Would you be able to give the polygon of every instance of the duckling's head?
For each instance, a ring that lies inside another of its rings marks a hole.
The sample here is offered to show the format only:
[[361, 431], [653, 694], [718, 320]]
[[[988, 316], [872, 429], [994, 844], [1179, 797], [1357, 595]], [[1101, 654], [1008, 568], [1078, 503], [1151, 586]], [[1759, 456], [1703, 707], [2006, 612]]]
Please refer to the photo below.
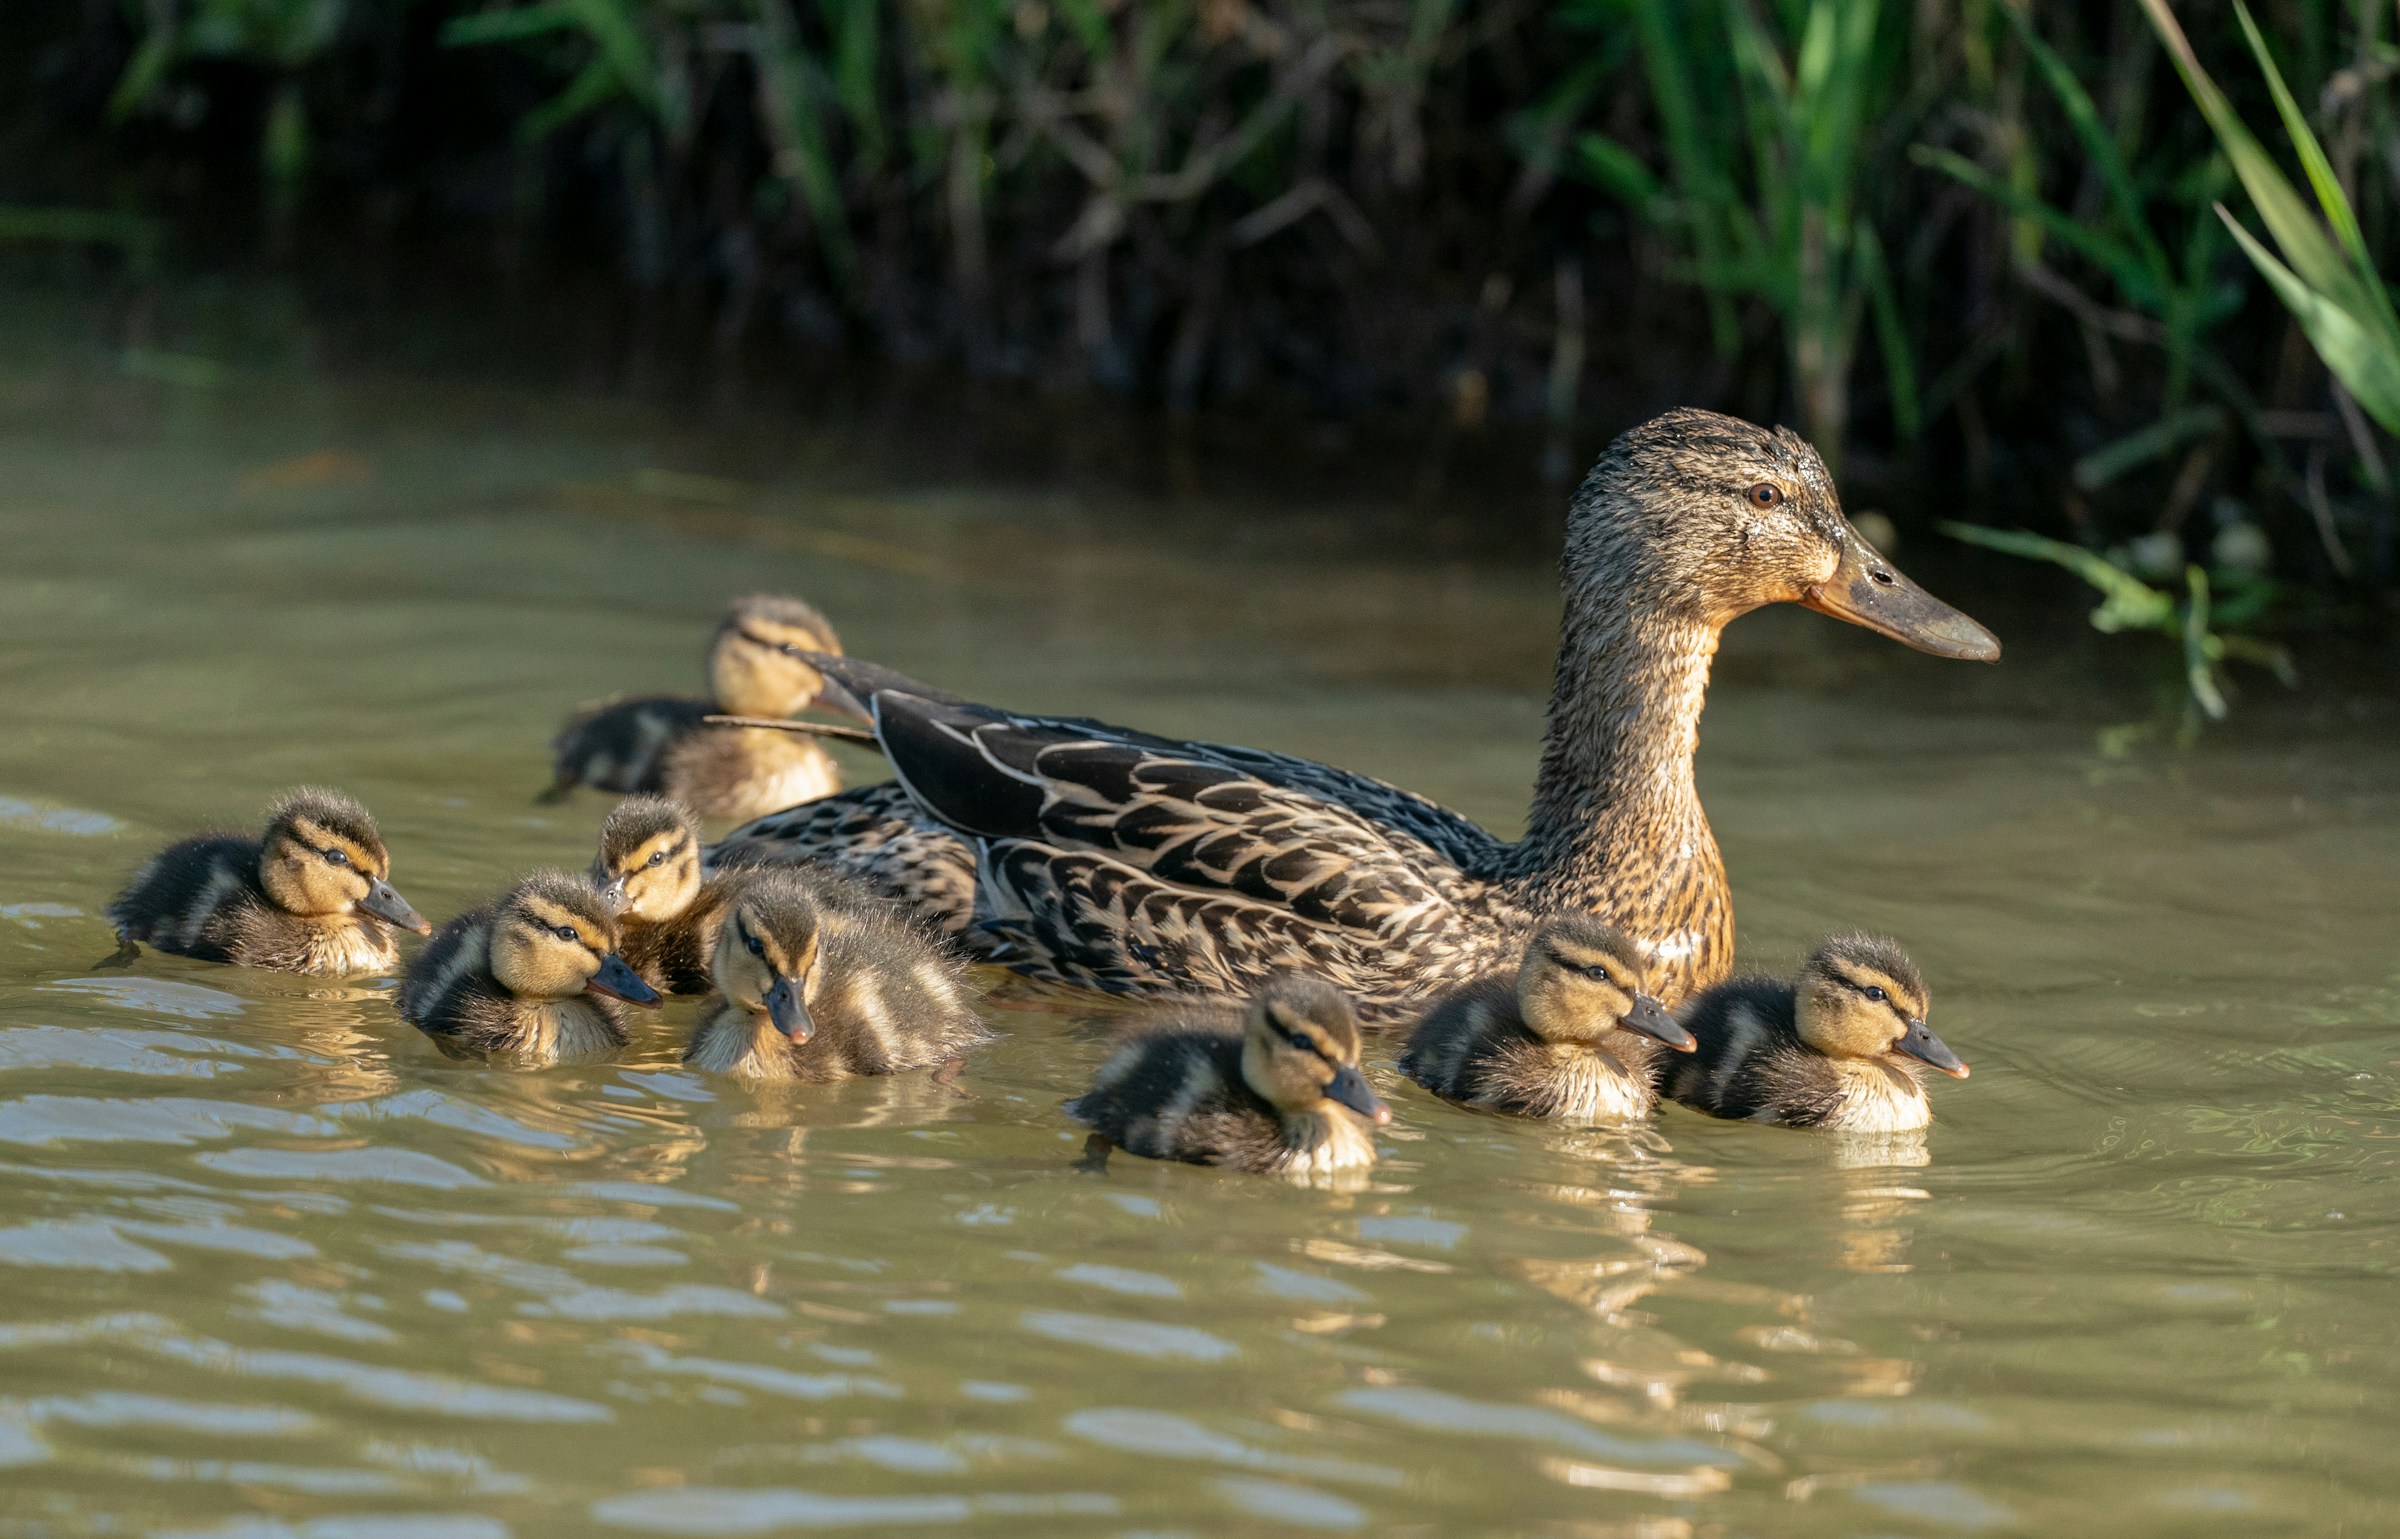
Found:
[[489, 965], [494, 978], [519, 999], [560, 1000], [587, 993], [644, 1005], [658, 1004], [660, 997], [615, 951], [618, 935], [615, 919], [601, 897], [587, 883], [565, 873], [552, 871], [528, 875], [501, 902], [490, 941]]
[[754, 1014], [764, 1013], [775, 1028], [795, 1043], [807, 1043], [816, 1029], [807, 1007], [818, 967], [821, 933], [818, 905], [804, 882], [789, 873], [763, 872], [744, 890], [720, 929], [712, 964], [712, 981], [727, 1001]]
[[1568, 588], [1620, 603], [1630, 596], [1713, 630], [1766, 603], [1796, 602], [1940, 656], [1996, 661], [2000, 644], [1985, 628], [1917, 587], [1863, 539], [1844, 514], [1830, 474], [1818, 454], [1796, 434], [1697, 409], [1678, 409], [1629, 430], [1614, 442], [1584, 480], [1571, 509], [1566, 561]]
[[287, 794], [271, 811], [262, 840], [259, 876], [271, 900], [287, 913], [323, 919], [361, 912], [420, 933], [429, 932], [430, 924], [388, 883], [389, 856], [373, 818], [358, 802], [337, 792], [305, 787]]
[[1894, 1054], [1914, 1058], [1955, 1077], [1968, 1077], [1968, 1067], [1926, 1027], [1931, 998], [1920, 973], [1896, 943], [1885, 937], [1858, 934], [1829, 938], [1809, 959], [1798, 982], [1797, 1027], [1802, 1041], [1818, 1051], [1837, 1058], [1878, 1059]]
[[618, 920], [655, 924], [675, 918], [688, 908], [701, 886], [701, 833], [697, 817], [682, 802], [655, 796], [634, 796], [619, 803], [602, 826], [597, 854], [590, 870], [591, 881]]
[[793, 715], [814, 701], [823, 687], [823, 676], [806, 661], [805, 653], [841, 654], [842, 647], [831, 625], [815, 607], [799, 599], [780, 595], [756, 595], [737, 600], [720, 626], [710, 650], [711, 687], [720, 708], [734, 714], [769, 716]]
[[1681, 1051], [1693, 1051], [1697, 1043], [1645, 989], [1646, 962], [1638, 948], [1621, 932], [1590, 914], [1570, 913], [1554, 917], [1534, 937], [1521, 964], [1517, 987], [1524, 1020], [1539, 1037], [1552, 1043], [1594, 1046], [1620, 1027], [1642, 1033]]
[[1272, 980], [1249, 1004], [1242, 1061], [1243, 1075], [1250, 1088], [1282, 1112], [1297, 1113], [1315, 1111], [1329, 1100], [1378, 1123], [1389, 1122], [1390, 1114], [1359, 1072], [1360, 1031], [1352, 1004], [1343, 993], [1321, 980], [1295, 975]]

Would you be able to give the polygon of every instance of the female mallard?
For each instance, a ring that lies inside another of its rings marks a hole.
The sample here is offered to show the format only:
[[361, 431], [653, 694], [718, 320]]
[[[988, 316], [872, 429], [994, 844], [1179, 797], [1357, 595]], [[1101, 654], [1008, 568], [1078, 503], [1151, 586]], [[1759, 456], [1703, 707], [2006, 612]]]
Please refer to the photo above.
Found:
[[712, 713], [781, 718], [808, 707], [823, 687], [811, 655], [840, 653], [841, 645], [825, 616], [801, 599], [758, 594], [736, 601], [716, 632], [708, 661], [713, 698], [655, 696], [611, 701], [586, 709], [568, 722], [554, 742], [554, 798], [580, 784], [618, 792], [665, 792], [708, 818], [745, 819], [819, 798], [840, 789], [839, 768], [821, 745], [803, 736], [706, 722]]
[[164, 952], [261, 968], [330, 977], [390, 971], [398, 961], [393, 927], [425, 933], [431, 926], [388, 882], [389, 855], [372, 816], [352, 798], [330, 791], [303, 788], [287, 795], [272, 809], [262, 837], [204, 833], [175, 843], [145, 862], [105, 911], [120, 935], [120, 956], [129, 960], [143, 941]]
[[785, 871], [754, 874], [739, 892], [717, 928], [711, 967], [716, 992], [696, 1026], [683, 1062], [695, 1068], [760, 1080], [829, 1081], [947, 1064], [993, 1037], [974, 1012], [964, 969], [937, 944], [844, 880]]
[[1714, 1116], [1784, 1125], [1882, 1133], [1910, 1131], [1928, 1126], [1932, 1112], [1921, 1082], [1922, 1065], [1962, 1079], [1970, 1070], [1925, 1024], [1931, 997], [1917, 969], [1895, 943], [1880, 936], [1854, 935], [1829, 939], [1812, 955], [1796, 983], [1768, 978], [1737, 978], [1716, 985], [1688, 1001], [1680, 1019], [1698, 1041], [1695, 1053], [1669, 1067], [1663, 1089], [1676, 1101]]
[[539, 872], [524, 878], [500, 900], [449, 921], [411, 962], [399, 990], [398, 1011], [450, 1054], [506, 1057], [533, 1064], [550, 1064], [614, 1050], [629, 1041], [617, 1001], [654, 1006], [660, 998], [616, 953], [616, 921], [591, 886], [562, 872]]
[[1515, 963], [1544, 915], [1571, 910], [1602, 915], [1643, 946], [1656, 996], [1670, 1003], [1726, 973], [1733, 940], [1724, 868], [1694, 785], [1693, 758], [1711, 658], [1726, 623], [1768, 602], [1795, 601], [1942, 656], [1990, 660], [2000, 651], [1989, 632], [1904, 579], [1850, 527], [1820, 458], [1795, 434], [1683, 409], [1621, 435], [1587, 477], [1572, 506], [1562, 573], [1567, 605], [1543, 757], [1525, 837], [1512, 845], [1425, 799], [1363, 776], [1261, 750], [1170, 740], [1088, 721], [1020, 715], [969, 702], [852, 659], [812, 658], [829, 681], [828, 698], [869, 718], [898, 779], [753, 822], [717, 847], [721, 865], [822, 862], [879, 884], [1021, 973], [1118, 992], [1242, 995], [1285, 968], [1320, 973], [1378, 1014]]
[[1497, 973], [1446, 996], [1418, 1023], [1397, 1065], [1405, 1075], [1450, 1100], [1524, 1116], [1591, 1122], [1629, 1120], [1647, 1115], [1656, 1102], [1658, 1061], [1669, 1050], [1691, 1052], [1695, 1041], [1644, 988], [1645, 958], [1623, 934], [1587, 914], [1557, 916], [1536, 933], [1515, 976]]
[[1371, 1128], [1391, 1115], [1358, 1071], [1360, 1035], [1351, 1003], [1337, 990], [1317, 979], [1291, 976], [1272, 980], [1242, 1011], [1229, 1007], [1194, 1006], [1143, 1029], [1101, 1067], [1089, 1092], [1065, 1105], [1068, 1114], [1094, 1130], [1094, 1157], [1117, 1145], [1136, 1155], [1302, 1178], [1363, 1170], [1377, 1159]]

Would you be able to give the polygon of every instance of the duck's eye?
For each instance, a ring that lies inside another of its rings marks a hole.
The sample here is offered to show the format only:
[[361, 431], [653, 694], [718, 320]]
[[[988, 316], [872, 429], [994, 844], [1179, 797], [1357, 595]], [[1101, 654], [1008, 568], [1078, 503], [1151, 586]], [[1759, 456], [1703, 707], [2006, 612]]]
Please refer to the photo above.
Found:
[[746, 949], [754, 956], [763, 958], [764, 954], [763, 942], [755, 935], [745, 934], [743, 938]]
[[657, 867], [662, 864], [666, 857], [666, 852], [662, 850], [654, 853], [646, 862], [645, 869]]
[[562, 924], [552, 928], [552, 934], [562, 941], [574, 942], [578, 940], [577, 931], [571, 926]]
[[1882, 987], [1870, 985], [1864, 990], [1864, 994], [1867, 999], [1874, 1002], [1884, 1002], [1888, 997], [1886, 992]]
[[1781, 488], [1769, 482], [1761, 482], [1750, 487], [1744, 495], [1756, 508], [1771, 509], [1784, 503], [1785, 495]]
[[1614, 984], [1615, 981], [1605, 968], [1599, 965], [1592, 965], [1581, 969], [1586, 976], [1596, 981]]
[[347, 855], [342, 849], [332, 848], [320, 852], [325, 860], [329, 863], [336, 866], [347, 866], [349, 862]]

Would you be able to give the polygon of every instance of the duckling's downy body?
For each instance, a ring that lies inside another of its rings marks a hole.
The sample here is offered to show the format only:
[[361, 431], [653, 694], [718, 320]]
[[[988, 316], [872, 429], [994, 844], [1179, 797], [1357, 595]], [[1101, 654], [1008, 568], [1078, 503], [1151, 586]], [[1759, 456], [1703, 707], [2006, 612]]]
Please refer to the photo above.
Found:
[[660, 997], [615, 953], [616, 923], [598, 894], [583, 881], [561, 872], [540, 872], [523, 879], [505, 897], [446, 923], [409, 967], [399, 994], [399, 1012], [450, 1052], [546, 1064], [598, 1055], [622, 1047], [628, 1040], [618, 1001], [654, 1005]]
[[1645, 1117], [1656, 1103], [1658, 1060], [1671, 1050], [1690, 1052], [1694, 1041], [1644, 989], [1645, 960], [1624, 934], [1588, 915], [1554, 918], [1535, 935], [1517, 974], [1489, 976], [1438, 1001], [1415, 1029], [1398, 1064], [1403, 1073], [1446, 1099], [1518, 1115], [1591, 1123]]
[[289, 794], [272, 810], [262, 837], [210, 832], [177, 842], [145, 862], [106, 911], [126, 948], [144, 942], [164, 951], [208, 960], [306, 974], [341, 976], [389, 972], [398, 962], [394, 926], [424, 932], [431, 927], [388, 883], [389, 856], [372, 817], [356, 801], [337, 793], [305, 788]]
[[619, 930], [618, 952], [648, 984], [668, 994], [706, 994], [713, 987], [710, 972], [717, 932], [734, 897], [750, 876], [742, 871], [727, 872], [704, 878], [701, 873], [702, 834], [697, 817], [683, 804], [663, 797], [637, 796], [620, 803], [604, 823], [589, 876], [616, 917]]
[[879, 900], [839, 879], [784, 870], [749, 874], [727, 908], [714, 940], [710, 971], [716, 990], [695, 1028], [683, 1062], [702, 1070], [768, 1081], [829, 1081], [944, 1065], [993, 1036], [974, 1012], [964, 967]]
[[1371, 1126], [1389, 1121], [1389, 1113], [1358, 1072], [1359, 1028], [1351, 1002], [1338, 991], [1317, 979], [1294, 976], [1273, 980], [1244, 1008], [1200, 1006], [1178, 1011], [1139, 1033], [1102, 1066], [1090, 1090], [1064, 1107], [1102, 1139], [1137, 1155], [1304, 1179], [1366, 1169], [1377, 1159]]
[[851, 659], [820, 659], [830, 701], [867, 718], [899, 777], [735, 830], [719, 849], [719, 865], [824, 862], [927, 906], [995, 961], [1035, 977], [1125, 993], [1245, 997], [1280, 970], [1305, 966], [1385, 1017], [1417, 1007], [1427, 995], [1514, 966], [1544, 916], [1571, 910], [1602, 915], [1644, 946], [1652, 990], [1670, 1004], [1726, 974], [1733, 951], [1732, 895], [1694, 780], [1694, 754], [1711, 662], [1724, 626], [1762, 604], [1795, 601], [1943, 655], [1988, 659], [1999, 652], [1990, 634], [1904, 579], [1850, 527], [1823, 462], [1797, 437], [1704, 412], [1675, 411], [1620, 436], [1586, 478], [1570, 509], [1562, 573], [1566, 604], [1543, 757], [1524, 837], [1512, 844], [1433, 802], [1370, 778], [1285, 755], [985, 706]]
[[1854, 935], [1830, 939], [1813, 954], [1795, 983], [1755, 976], [1731, 979], [1693, 998], [1679, 1016], [1698, 1044], [1693, 1054], [1666, 1067], [1664, 1089], [1674, 1100], [1714, 1116], [1783, 1125], [1875, 1133], [1901, 1132], [1927, 1127], [1932, 1111], [1920, 1079], [1925, 1065], [1964, 1079], [1968, 1067], [1925, 1026], [1931, 998], [1919, 972], [1895, 943], [1880, 937]]
[[762, 594], [737, 601], [712, 640], [709, 663], [713, 699], [657, 695], [613, 701], [587, 709], [569, 722], [554, 742], [554, 795], [580, 784], [618, 792], [664, 792], [706, 817], [742, 820], [821, 798], [840, 789], [839, 768], [816, 740], [792, 733], [707, 725], [708, 715], [790, 716], [810, 705], [823, 683], [803, 653], [840, 654], [840, 642], [821, 613], [798, 598]]

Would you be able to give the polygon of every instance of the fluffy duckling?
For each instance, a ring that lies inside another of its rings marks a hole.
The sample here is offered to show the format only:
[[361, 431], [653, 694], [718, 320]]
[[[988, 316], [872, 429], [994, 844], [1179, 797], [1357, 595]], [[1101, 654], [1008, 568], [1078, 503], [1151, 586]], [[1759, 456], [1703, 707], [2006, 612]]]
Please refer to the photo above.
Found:
[[618, 952], [650, 986], [671, 994], [705, 994], [712, 988], [711, 963], [718, 929], [734, 896], [755, 874], [735, 870], [702, 878], [702, 837], [698, 819], [685, 804], [661, 797], [639, 796], [622, 801], [603, 824], [589, 877], [616, 917], [619, 930]]
[[1552, 919], [1535, 935], [1514, 978], [1499, 973], [1455, 991], [1435, 1004], [1416, 1027], [1398, 1064], [1403, 1073], [1437, 1094], [1454, 1101], [1518, 1115], [1590, 1122], [1628, 1120], [1648, 1114], [1656, 1100], [1657, 1061], [1668, 1050], [1691, 1053], [1695, 1041], [1645, 989], [1645, 962], [1639, 950], [1619, 931], [1589, 914], [1568, 914]]
[[1377, 1157], [1370, 1126], [1390, 1121], [1390, 1113], [1359, 1072], [1360, 1034], [1348, 996], [1314, 977], [1286, 976], [1270, 981], [1245, 1009], [1198, 1007], [1169, 1016], [1128, 1043], [1102, 1066], [1089, 1092], [1065, 1105], [1068, 1114], [1095, 1130], [1095, 1155], [1115, 1144], [1137, 1155], [1301, 1178], [1366, 1169]]
[[616, 922], [599, 895], [587, 883], [561, 872], [538, 872], [523, 879], [500, 900], [448, 922], [410, 965], [399, 992], [399, 1013], [455, 1055], [510, 1056], [541, 1065], [612, 1050], [628, 1041], [618, 1001], [653, 1006], [661, 998], [616, 952]]
[[717, 629], [708, 658], [712, 698], [657, 696], [610, 701], [584, 710], [569, 721], [554, 741], [554, 799], [580, 784], [617, 792], [665, 792], [706, 817], [745, 821], [826, 796], [840, 789], [839, 768], [819, 742], [809, 736], [763, 729], [709, 726], [704, 719], [712, 714], [778, 717], [796, 714], [815, 700], [824, 682], [804, 653], [840, 653], [840, 642], [823, 614], [802, 600], [776, 594], [739, 599]]
[[105, 911], [120, 936], [120, 959], [131, 960], [141, 942], [180, 955], [289, 972], [333, 976], [388, 972], [398, 961], [393, 926], [425, 933], [431, 926], [388, 882], [389, 857], [374, 820], [359, 803], [334, 791], [300, 788], [274, 806], [261, 837], [209, 832], [173, 844], [142, 865]]
[[1852, 934], [1827, 940], [1809, 959], [1796, 982], [1747, 976], [1722, 982], [1687, 1001], [1680, 1018], [1698, 1042], [1693, 1056], [1670, 1065], [1664, 1091], [1678, 1102], [1714, 1116], [1793, 1126], [1883, 1133], [1921, 1129], [1931, 1121], [1931, 1108], [1921, 1083], [1922, 1065], [1962, 1079], [1970, 1070], [1925, 1024], [1931, 997], [1918, 971], [1893, 940]]
[[695, 1068], [760, 1080], [827, 1081], [947, 1064], [993, 1036], [973, 1011], [964, 968], [882, 903], [836, 879], [789, 869], [748, 873], [718, 927], [710, 966], [716, 990], [694, 1031], [682, 1061]]

